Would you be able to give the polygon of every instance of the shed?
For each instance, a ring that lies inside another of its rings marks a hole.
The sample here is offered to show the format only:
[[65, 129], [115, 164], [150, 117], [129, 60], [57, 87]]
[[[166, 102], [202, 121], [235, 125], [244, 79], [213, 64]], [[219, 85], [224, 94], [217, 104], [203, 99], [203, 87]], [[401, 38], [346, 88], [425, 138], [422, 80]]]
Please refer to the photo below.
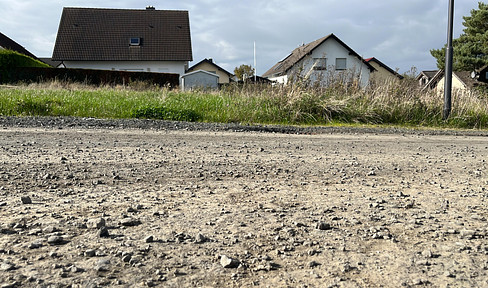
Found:
[[202, 70], [198, 70], [183, 75], [181, 78], [181, 86], [183, 90], [202, 89], [218, 89], [219, 76], [217, 74]]

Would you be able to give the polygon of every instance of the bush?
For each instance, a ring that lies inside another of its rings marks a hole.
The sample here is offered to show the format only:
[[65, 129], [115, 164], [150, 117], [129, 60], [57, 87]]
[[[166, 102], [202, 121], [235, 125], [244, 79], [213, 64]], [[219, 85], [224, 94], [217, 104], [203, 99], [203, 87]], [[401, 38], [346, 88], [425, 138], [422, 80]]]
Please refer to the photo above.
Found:
[[45, 68], [50, 66], [38, 60], [32, 58], [23, 54], [10, 50], [6, 50], [0, 49], [0, 83], [7, 83], [12, 77], [14, 73], [15, 75], [14, 69], [21, 67], [43, 67]]

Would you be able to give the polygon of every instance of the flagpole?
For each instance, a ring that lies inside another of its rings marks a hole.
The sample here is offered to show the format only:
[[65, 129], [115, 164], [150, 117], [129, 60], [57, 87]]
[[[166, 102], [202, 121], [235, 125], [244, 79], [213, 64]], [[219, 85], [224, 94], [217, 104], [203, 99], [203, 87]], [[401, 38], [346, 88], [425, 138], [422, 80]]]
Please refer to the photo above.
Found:
[[256, 63], [256, 43], [254, 40], [254, 70], [255, 68], [254, 75], [254, 81], [256, 84], [256, 76], [257, 78], [256, 74], [257, 72]]

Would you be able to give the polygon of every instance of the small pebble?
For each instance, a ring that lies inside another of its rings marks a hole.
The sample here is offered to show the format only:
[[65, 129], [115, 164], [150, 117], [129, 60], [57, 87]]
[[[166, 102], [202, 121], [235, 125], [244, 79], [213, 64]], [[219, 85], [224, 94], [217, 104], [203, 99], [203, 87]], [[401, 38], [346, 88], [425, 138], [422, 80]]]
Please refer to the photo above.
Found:
[[64, 244], [65, 242], [64, 238], [60, 236], [51, 236], [47, 239], [47, 243], [51, 245], [57, 245]]
[[236, 268], [239, 266], [240, 262], [236, 259], [231, 258], [225, 255], [221, 255], [220, 260], [220, 264], [221, 264], [223, 268]]
[[32, 204], [32, 199], [28, 196], [22, 196], [21, 198], [21, 202], [24, 204]]
[[318, 224], [317, 222], [316, 228], [320, 230], [331, 230], [332, 228], [330, 224], [323, 222], [319, 222]]
[[87, 224], [87, 228], [95, 229], [99, 229], [105, 226], [106, 224], [106, 222], [104, 218], [95, 218], [93, 219], [89, 219], [86, 224]]
[[145, 243], [150, 243], [154, 242], [154, 237], [155, 236], [152, 235], [148, 236], [144, 239]]
[[99, 237], [104, 238], [106, 238], [110, 236], [108, 229], [105, 227], [101, 227], [98, 231], [97, 233]]

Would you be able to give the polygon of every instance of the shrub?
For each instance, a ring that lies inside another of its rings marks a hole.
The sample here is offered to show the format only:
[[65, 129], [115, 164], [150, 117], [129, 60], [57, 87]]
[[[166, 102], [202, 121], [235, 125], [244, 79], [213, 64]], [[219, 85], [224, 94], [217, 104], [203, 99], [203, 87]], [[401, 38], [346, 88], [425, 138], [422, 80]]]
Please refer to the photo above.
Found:
[[9, 82], [15, 68], [24, 67], [50, 67], [50, 66], [38, 60], [32, 58], [23, 54], [10, 50], [0, 49], [0, 83], [5, 83]]

